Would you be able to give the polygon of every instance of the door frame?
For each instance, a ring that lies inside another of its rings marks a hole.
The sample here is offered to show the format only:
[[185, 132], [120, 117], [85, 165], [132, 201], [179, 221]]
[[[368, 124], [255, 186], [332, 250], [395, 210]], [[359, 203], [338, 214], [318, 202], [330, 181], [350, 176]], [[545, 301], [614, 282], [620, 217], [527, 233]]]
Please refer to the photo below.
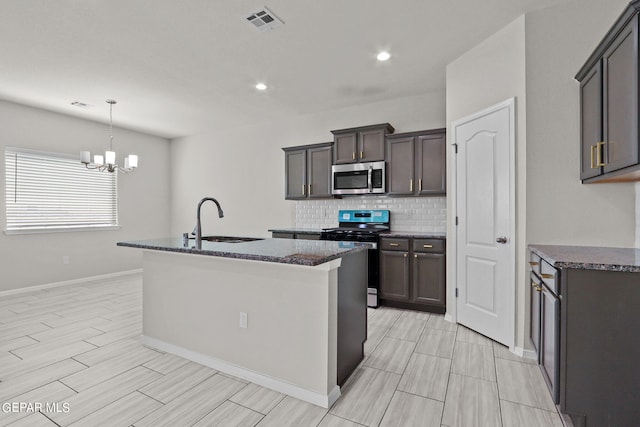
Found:
[[456, 289], [458, 285], [458, 229], [456, 222], [458, 211], [457, 197], [458, 193], [458, 164], [456, 152], [457, 128], [461, 125], [506, 108], [509, 110], [509, 197], [509, 214], [511, 218], [509, 228], [510, 237], [509, 254], [509, 276], [513, 283], [509, 288], [509, 294], [507, 299], [510, 303], [508, 310], [511, 323], [509, 327], [510, 331], [510, 340], [508, 344], [510, 351], [515, 352], [516, 334], [516, 303], [518, 281], [517, 276], [517, 249], [520, 243], [520, 239], [517, 233], [516, 201], [516, 149], [517, 143], [516, 138], [517, 134], [516, 123], [516, 96], [489, 107], [451, 122], [448, 134], [451, 159], [449, 163], [451, 172], [449, 177], [450, 187], [448, 193], [451, 197], [451, 214], [449, 215], [450, 233], [452, 237], [447, 239], [447, 249], [448, 266], [447, 271], [449, 279], [447, 285], [447, 307], [445, 319], [457, 324], [457, 304]]

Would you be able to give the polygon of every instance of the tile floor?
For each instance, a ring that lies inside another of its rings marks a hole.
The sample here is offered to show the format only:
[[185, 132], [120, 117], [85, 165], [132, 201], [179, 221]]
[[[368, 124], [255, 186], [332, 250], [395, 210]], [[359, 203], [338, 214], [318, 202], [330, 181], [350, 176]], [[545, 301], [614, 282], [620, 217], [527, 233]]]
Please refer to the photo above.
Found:
[[[298, 427], [401, 426], [508, 426], [545, 427], [562, 425], [537, 366], [512, 354], [504, 347], [466, 328], [448, 323], [439, 315], [384, 308], [370, 311], [366, 358], [343, 389], [343, 395], [329, 411], [224, 374], [181, 358], [143, 347], [135, 338], [141, 334], [141, 277], [133, 276], [116, 280], [96, 282], [0, 297], [0, 426], [182, 426], [294, 426]], [[57, 403], [59, 408], [27, 408], [17, 412], [9, 411], [8, 403]]]

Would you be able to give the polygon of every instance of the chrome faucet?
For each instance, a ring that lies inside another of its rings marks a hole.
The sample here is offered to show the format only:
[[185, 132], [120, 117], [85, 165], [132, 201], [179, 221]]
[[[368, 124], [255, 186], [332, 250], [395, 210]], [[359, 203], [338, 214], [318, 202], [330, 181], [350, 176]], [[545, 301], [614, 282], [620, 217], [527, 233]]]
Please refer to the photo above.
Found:
[[202, 239], [201, 218], [201, 208], [202, 204], [206, 201], [211, 201], [215, 203], [217, 207], [218, 211], [219, 218], [223, 218], [224, 214], [221, 208], [219, 202], [215, 198], [209, 197], [205, 197], [198, 203], [197, 210], [197, 216], [196, 225], [192, 234], [196, 234], [196, 247], [200, 248]]

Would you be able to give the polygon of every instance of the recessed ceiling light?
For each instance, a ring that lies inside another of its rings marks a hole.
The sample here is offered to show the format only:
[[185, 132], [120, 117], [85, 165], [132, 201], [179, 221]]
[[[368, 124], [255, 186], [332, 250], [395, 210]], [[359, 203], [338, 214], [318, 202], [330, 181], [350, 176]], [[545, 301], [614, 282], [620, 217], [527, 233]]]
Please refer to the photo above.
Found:
[[388, 51], [383, 51], [379, 53], [378, 52], [377, 59], [379, 61], [387, 61], [390, 57], [391, 56]]
[[268, 88], [266, 84], [262, 83], [257, 83], [255, 86], [256, 89], [260, 91], [264, 91]]

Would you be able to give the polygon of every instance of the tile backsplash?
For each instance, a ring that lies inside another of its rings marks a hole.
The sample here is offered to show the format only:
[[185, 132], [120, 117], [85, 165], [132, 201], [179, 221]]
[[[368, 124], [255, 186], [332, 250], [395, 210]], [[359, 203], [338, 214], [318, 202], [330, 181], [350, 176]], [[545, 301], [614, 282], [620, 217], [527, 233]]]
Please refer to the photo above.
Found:
[[446, 197], [414, 197], [400, 198], [365, 196], [356, 196], [339, 199], [296, 201], [295, 206], [295, 214], [296, 228], [323, 228], [334, 227], [338, 225], [338, 211], [348, 209], [387, 209], [391, 211], [391, 231], [429, 232], [446, 232]]

